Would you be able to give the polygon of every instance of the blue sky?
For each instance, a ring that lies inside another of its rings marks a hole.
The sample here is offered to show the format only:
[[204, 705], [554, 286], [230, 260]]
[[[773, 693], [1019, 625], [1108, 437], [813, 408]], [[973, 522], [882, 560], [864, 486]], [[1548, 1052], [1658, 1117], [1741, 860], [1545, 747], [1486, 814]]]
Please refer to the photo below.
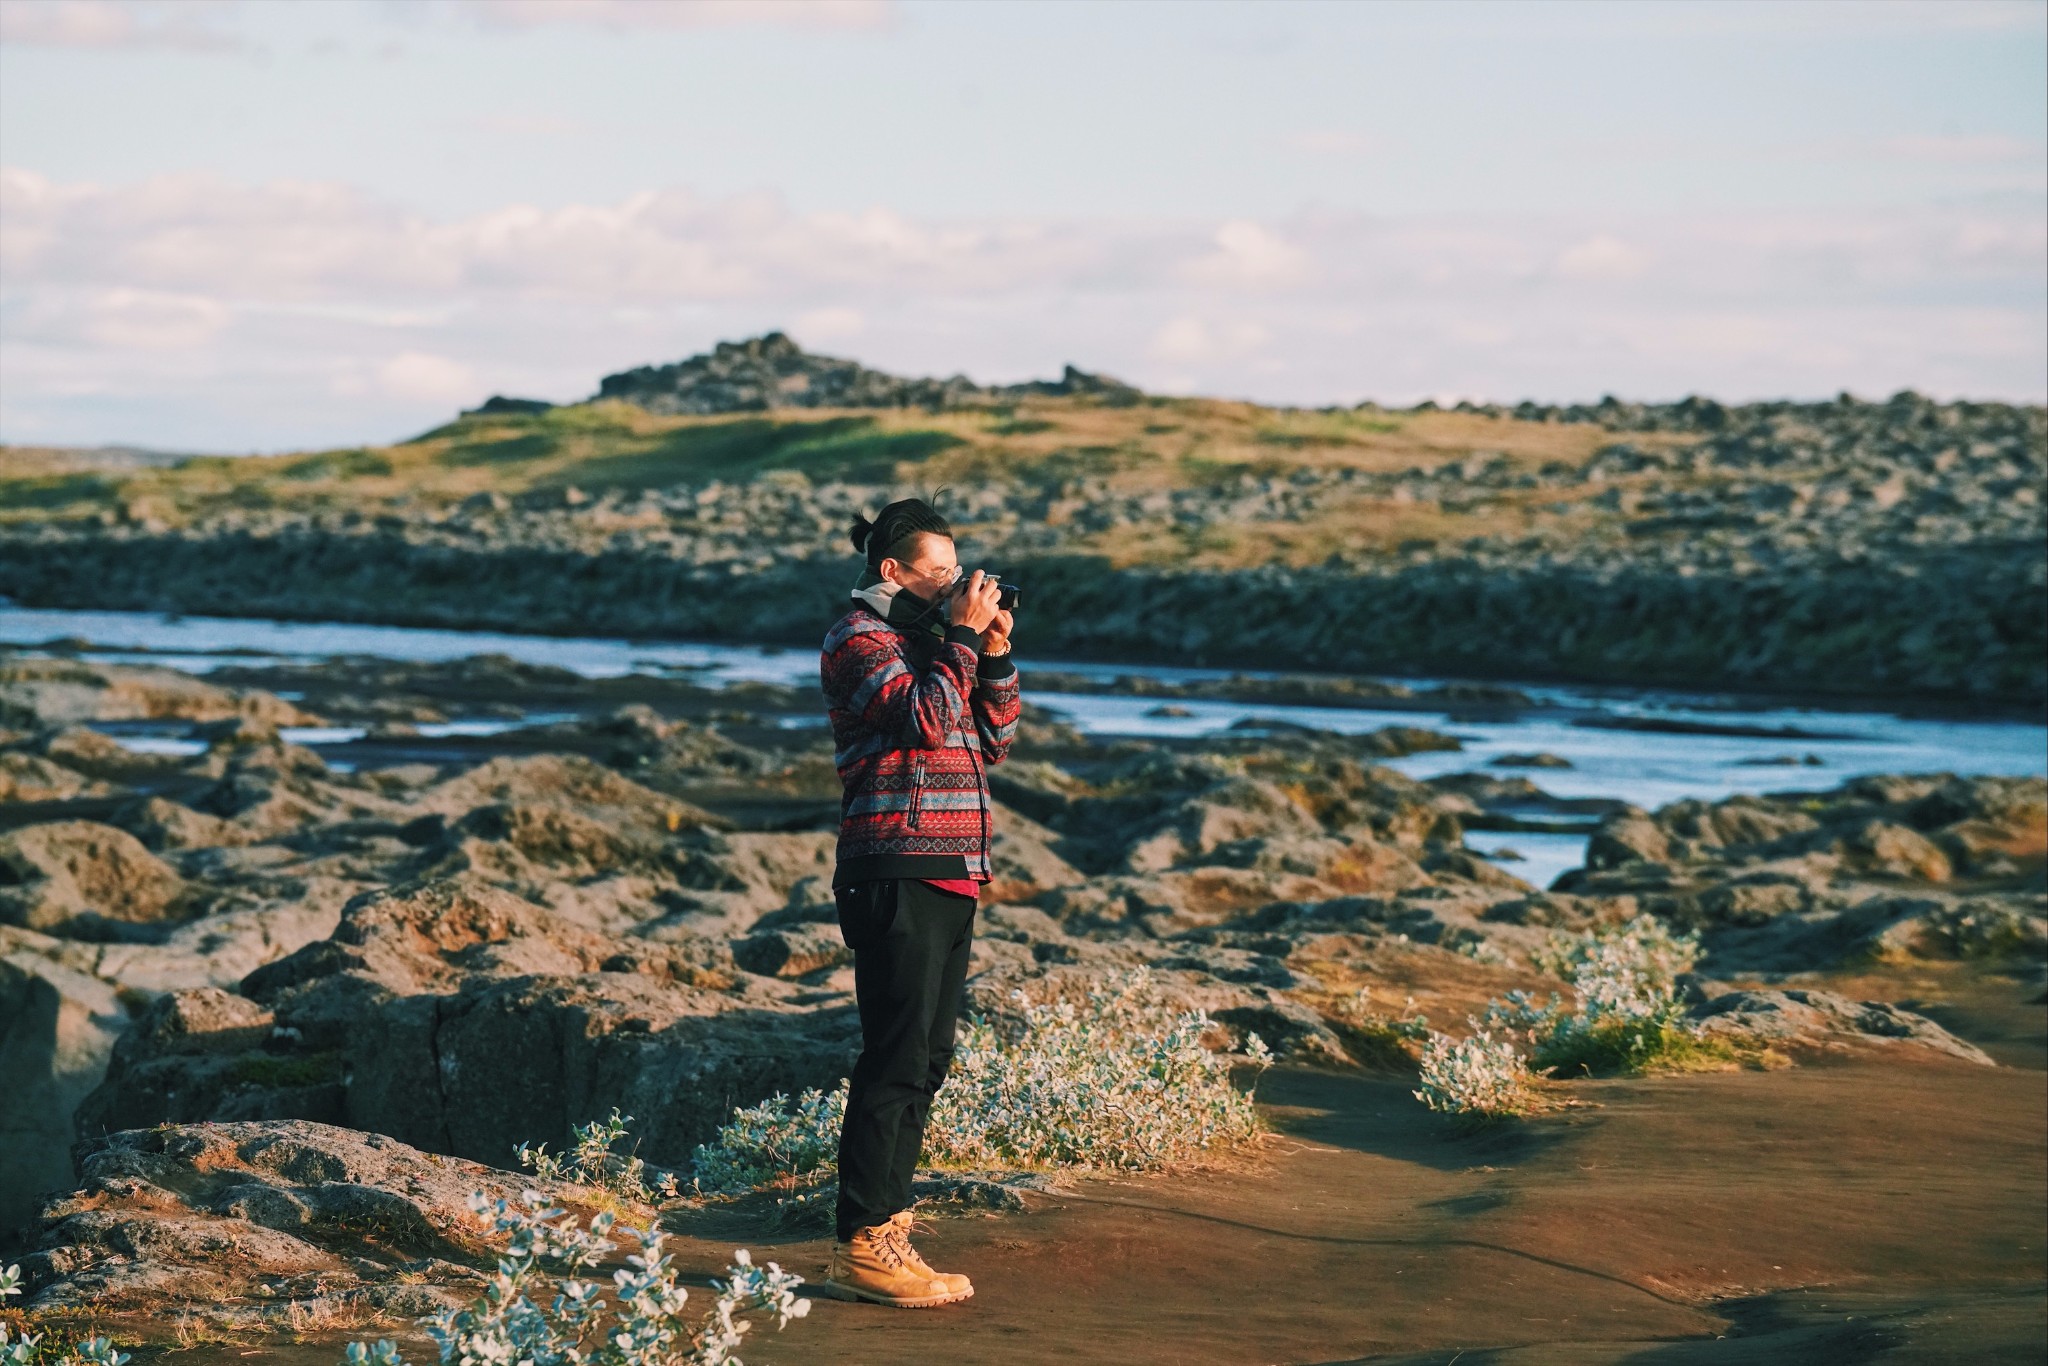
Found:
[[248, 451], [394, 439], [497, 391], [573, 400], [605, 373], [780, 326], [808, 345], [894, 370], [1012, 381], [1082, 364], [1162, 390], [1309, 404], [1442, 398], [1763, 397], [1922, 391], [2040, 401], [2048, 382], [2048, 6], [2037, 1], [1351, 3], [890, 3], [886, 0], [359, 0], [0, 0], [0, 439]]

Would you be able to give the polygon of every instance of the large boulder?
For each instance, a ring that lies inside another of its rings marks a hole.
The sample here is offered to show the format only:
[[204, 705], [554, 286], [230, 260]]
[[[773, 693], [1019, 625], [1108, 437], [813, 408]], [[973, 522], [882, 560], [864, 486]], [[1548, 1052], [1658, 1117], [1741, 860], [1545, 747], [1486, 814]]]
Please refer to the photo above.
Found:
[[0, 1154], [0, 1235], [16, 1226], [29, 1215], [39, 1195], [69, 1185], [71, 1116], [81, 1099], [99, 1083], [117, 1038], [127, 1024], [127, 1011], [114, 985], [36, 951], [32, 945], [13, 941], [19, 932], [0, 927]]
[[321, 725], [321, 718], [265, 691], [225, 689], [187, 672], [165, 668], [101, 664], [81, 660], [11, 656], [0, 658], [0, 724], [26, 726], [121, 720], [166, 719], [209, 721], [242, 717], [278, 726]]
[[35, 803], [61, 801], [84, 797], [107, 795], [116, 790], [107, 783], [89, 778], [77, 771], [42, 755], [11, 751], [0, 752], [0, 803]]
[[498, 1250], [488, 1222], [469, 1205], [472, 1192], [516, 1203], [527, 1188], [587, 1214], [593, 1193], [572, 1185], [415, 1150], [388, 1137], [300, 1121], [163, 1126], [90, 1138], [76, 1148], [79, 1189], [42, 1206], [23, 1265], [31, 1314], [134, 1317], [214, 1331], [284, 1331], [312, 1322], [400, 1323], [466, 1304], [478, 1296]]
[[600, 935], [485, 882], [458, 877], [371, 891], [349, 903], [333, 936], [259, 969], [229, 998], [179, 991], [159, 1001], [117, 1048], [106, 1080], [78, 1110], [81, 1137], [170, 1120], [305, 1117], [383, 1133], [432, 1150], [501, 1162], [519, 1141], [564, 1142], [571, 1127], [618, 1107], [639, 1117], [644, 1156], [678, 1166], [740, 1106], [776, 1092], [836, 1084], [859, 1049], [859, 1021], [850, 1006], [805, 1009], [776, 978], [740, 973], [723, 939], [664, 944]]
[[124, 830], [90, 821], [62, 821], [32, 825], [0, 835], [0, 922], [80, 938], [131, 938], [151, 928], [182, 917], [192, 901], [185, 879]]
[[1844, 1049], [1924, 1049], [1974, 1064], [1997, 1065], [1984, 1051], [1959, 1038], [1926, 1017], [1883, 1001], [1857, 1001], [1828, 991], [1795, 988], [1780, 990], [1731, 990], [1707, 997], [1690, 1008], [1689, 1015], [1706, 1034], [1732, 1036], [1794, 1050], [1837, 1051]]

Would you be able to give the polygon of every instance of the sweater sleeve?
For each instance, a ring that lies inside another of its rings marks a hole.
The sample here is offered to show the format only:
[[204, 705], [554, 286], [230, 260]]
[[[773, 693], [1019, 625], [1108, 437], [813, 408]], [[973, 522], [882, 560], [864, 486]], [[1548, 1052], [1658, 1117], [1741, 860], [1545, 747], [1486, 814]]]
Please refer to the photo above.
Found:
[[980, 672], [970, 702], [985, 761], [990, 764], [1003, 762], [1015, 737], [1021, 713], [1021, 691], [1019, 678], [1012, 655], [1006, 653], [992, 658], [984, 657], [980, 662]]

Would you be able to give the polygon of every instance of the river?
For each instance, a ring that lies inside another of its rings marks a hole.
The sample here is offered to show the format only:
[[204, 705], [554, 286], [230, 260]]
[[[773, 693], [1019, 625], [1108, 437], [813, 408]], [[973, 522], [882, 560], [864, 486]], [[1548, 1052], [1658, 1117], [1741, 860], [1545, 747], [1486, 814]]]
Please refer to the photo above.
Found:
[[[1258, 717], [1353, 734], [1390, 725], [1428, 726], [1460, 737], [1465, 748], [1388, 760], [1388, 766], [1418, 778], [1476, 769], [1527, 776], [1555, 796], [1616, 798], [1649, 808], [1682, 798], [1718, 799], [1741, 793], [1826, 789], [1863, 773], [1940, 772], [2048, 776], [2048, 726], [2016, 721], [1963, 721], [1801, 707], [1748, 708], [1725, 696], [1530, 684], [1520, 689], [1542, 706], [1538, 712], [1511, 720], [1477, 721], [1442, 713], [1174, 699], [1170, 715], [1161, 715], [1161, 699], [1104, 693], [1046, 693], [1034, 699], [1091, 734], [1200, 737]], [[91, 642], [97, 661], [158, 664], [202, 674], [223, 664], [318, 660], [336, 654], [434, 662], [490, 652], [595, 677], [679, 670], [708, 685], [747, 680], [806, 686], [817, 680], [817, 656], [800, 649], [251, 619], [23, 608], [0, 600], [0, 644], [31, 648], [53, 642]], [[1583, 861], [1585, 837], [1574, 833], [1474, 832], [1468, 843], [1539, 886]], [[1257, 672], [1032, 660], [1026, 651], [1019, 662], [1027, 696], [1032, 665], [1109, 681], [1121, 674], [1182, 681]], [[1678, 733], [1607, 728], [1630, 719], [1797, 731], [1801, 738]], [[187, 753], [201, 747], [170, 726], [155, 734], [124, 727], [118, 738], [138, 748]], [[423, 734], [481, 734], [549, 718], [535, 715], [522, 722], [474, 720], [419, 727]], [[286, 738], [313, 745], [342, 743], [362, 735], [360, 727], [287, 730]], [[1571, 765], [1527, 770], [1493, 767], [1490, 760], [1521, 753], [1551, 754]], [[1449, 680], [1401, 680], [1417, 688]]]

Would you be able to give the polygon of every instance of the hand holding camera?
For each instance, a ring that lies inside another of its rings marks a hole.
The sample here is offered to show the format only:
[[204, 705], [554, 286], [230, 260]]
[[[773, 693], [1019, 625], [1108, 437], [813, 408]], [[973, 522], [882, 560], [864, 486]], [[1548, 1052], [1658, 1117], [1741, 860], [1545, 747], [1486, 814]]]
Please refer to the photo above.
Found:
[[996, 579], [977, 569], [954, 590], [947, 602], [948, 621], [952, 624], [966, 626], [978, 632], [986, 632], [999, 610], [1000, 586]]

